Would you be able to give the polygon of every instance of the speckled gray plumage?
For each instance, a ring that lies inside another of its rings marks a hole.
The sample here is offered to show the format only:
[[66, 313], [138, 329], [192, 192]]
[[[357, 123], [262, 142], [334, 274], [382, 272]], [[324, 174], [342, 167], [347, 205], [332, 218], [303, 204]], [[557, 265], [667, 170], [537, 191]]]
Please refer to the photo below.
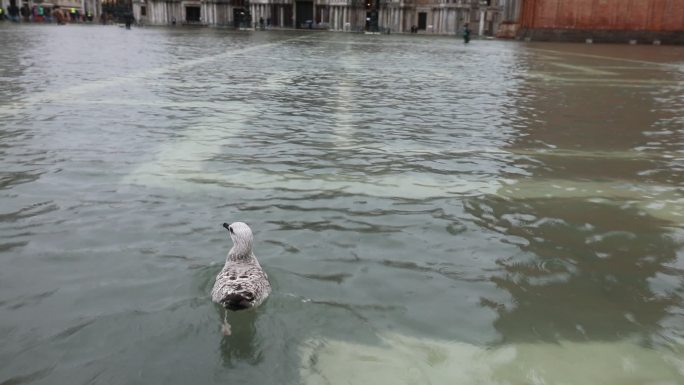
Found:
[[227, 256], [225, 265], [218, 275], [211, 293], [212, 301], [221, 305], [225, 308], [231, 310], [242, 310], [257, 307], [267, 298], [271, 291], [270, 284], [266, 275], [252, 251], [253, 238], [251, 230], [247, 225], [241, 222], [235, 222], [229, 226], [224, 224], [229, 231], [234, 244]]

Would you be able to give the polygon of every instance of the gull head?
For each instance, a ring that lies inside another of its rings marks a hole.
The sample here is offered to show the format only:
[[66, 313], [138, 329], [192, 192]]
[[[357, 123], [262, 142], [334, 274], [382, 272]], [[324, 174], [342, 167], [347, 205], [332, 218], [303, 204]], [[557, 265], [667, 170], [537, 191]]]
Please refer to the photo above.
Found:
[[223, 223], [223, 227], [228, 231], [234, 245], [231, 251], [239, 256], [251, 254], [253, 241], [253, 235], [249, 226], [242, 222], [235, 222], [231, 224]]

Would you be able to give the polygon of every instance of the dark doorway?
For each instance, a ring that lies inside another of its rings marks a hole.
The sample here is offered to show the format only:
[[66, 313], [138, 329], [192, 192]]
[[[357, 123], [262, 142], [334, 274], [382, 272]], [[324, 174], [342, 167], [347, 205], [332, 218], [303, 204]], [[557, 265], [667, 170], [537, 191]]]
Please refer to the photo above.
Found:
[[313, 26], [314, 15], [313, 14], [313, 1], [296, 1], [296, 28], [312, 28]]
[[283, 18], [283, 23], [285, 27], [293, 27], [292, 23], [293, 19], [293, 12], [292, 5], [290, 4], [284, 4], [286, 5], [282, 5], [284, 17]]
[[418, 13], [418, 29], [421, 30], [426, 30], [427, 24], [427, 13], [425, 12], [422, 12]]
[[366, 22], [365, 26], [367, 31], [373, 32], [377, 32], [379, 31], [378, 26], [378, 12], [375, 10], [371, 10], [373, 11], [366, 12]]
[[251, 23], [251, 16], [247, 10], [243, 8], [233, 8], [233, 18], [234, 28], [238, 29], [241, 28], [249, 28]]
[[186, 6], [186, 22], [191, 23], [196, 23], [200, 22], [200, 7], [196, 6]]
[[276, 26], [276, 27], [280, 26], [280, 11], [278, 7], [279, 6], [273, 5], [271, 7], [271, 26]]

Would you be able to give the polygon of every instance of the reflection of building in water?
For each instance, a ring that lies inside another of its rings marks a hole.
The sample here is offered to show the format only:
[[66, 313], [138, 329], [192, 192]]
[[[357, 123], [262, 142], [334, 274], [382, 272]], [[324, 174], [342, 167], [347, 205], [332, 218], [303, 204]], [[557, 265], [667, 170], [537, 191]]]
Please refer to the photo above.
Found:
[[[499, 313], [494, 325], [504, 341], [615, 340], [632, 337], [657, 338], [667, 320], [676, 317], [681, 321], [681, 271], [674, 268], [681, 245], [673, 232], [683, 222], [667, 212], [681, 206], [682, 173], [670, 173], [669, 154], [677, 152], [676, 123], [668, 117], [681, 113], [681, 108], [673, 110], [668, 97], [681, 95], [679, 90], [655, 85], [640, 89], [630, 88], [630, 82], [646, 73], [676, 82], [678, 72], [651, 65], [617, 72], [603, 72], [619, 58], [607, 60], [580, 58], [559, 54], [543, 64], [560, 70], [544, 69], [534, 56], [518, 63], [527, 68], [562, 77], [563, 83], [530, 80], [521, 86], [521, 96], [516, 101], [518, 112], [511, 119], [519, 134], [504, 148], [513, 155], [509, 171], [501, 176], [508, 181], [496, 194], [470, 199], [464, 206], [479, 225], [501, 235], [504, 240], [518, 246], [519, 252], [497, 261], [502, 270], [491, 281], [510, 295], [510, 301], [483, 298], [482, 302]], [[610, 81], [596, 83], [607, 74], [612, 76]]]
[[658, 230], [664, 223], [656, 219], [639, 217], [636, 212], [598, 204], [590, 204], [571, 199], [528, 199], [510, 200], [492, 198], [472, 201], [467, 205], [467, 211], [479, 218], [483, 226], [497, 229], [508, 237], [521, 239], [520, 253], [498, 261], [503, 273], [491, 279], [499, 288], [507, 291], [513, 297], [509, 306], [484, 299], [483, 304], [493, 307], [500, 315], [493, 325], [506, 342], [577, 340], [616, 340], [633, 335], [648, 336], [659, 329], [659, 324], [668, 314], [668, 309], [681, 305], [677, 296], [654, 290], [652, 283], [659, 275], [668, 270], [666, 266], [676, 260], [677, 245], [663, 232]]
[[327, 29], [338, 31], [350, 31], [377, 30], [393, 32], [409, 32], [413, 26], [426, 33], [447, 34], [460, 33], [465, 23], [470, 23], [471, 30], [486, 35], [491, 35], [498, 29], [500, 2], [504, 0], [240, 0], [174, 0], [170, 1], [150, 0], [134, 0], [133, 7], [136, 19], [148, 24], [167, 25], [175, 22], [219, 26], [260, 26], [263, 19], [263, 27]]

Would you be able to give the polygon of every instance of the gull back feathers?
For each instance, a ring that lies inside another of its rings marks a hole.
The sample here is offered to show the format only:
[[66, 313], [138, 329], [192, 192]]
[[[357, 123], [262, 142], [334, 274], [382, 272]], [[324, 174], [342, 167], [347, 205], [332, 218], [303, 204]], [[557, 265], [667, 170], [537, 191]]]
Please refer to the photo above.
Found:
[[224, 222], [223, 226], [228, 230], [233, 241], [233, 245], [226, 258], [226, 263], [217, 276], [211, 293], [212, 301], [221, 305], [226, 309], [235, 311], [253, 308], [258, 306], [267, 298], [271, 291], [270, 283], [266, 274], [261, 267], [252, 250], [253, 244], [253, 235], [249, 226], [241, 222], [236, 222], [229, 225]]

